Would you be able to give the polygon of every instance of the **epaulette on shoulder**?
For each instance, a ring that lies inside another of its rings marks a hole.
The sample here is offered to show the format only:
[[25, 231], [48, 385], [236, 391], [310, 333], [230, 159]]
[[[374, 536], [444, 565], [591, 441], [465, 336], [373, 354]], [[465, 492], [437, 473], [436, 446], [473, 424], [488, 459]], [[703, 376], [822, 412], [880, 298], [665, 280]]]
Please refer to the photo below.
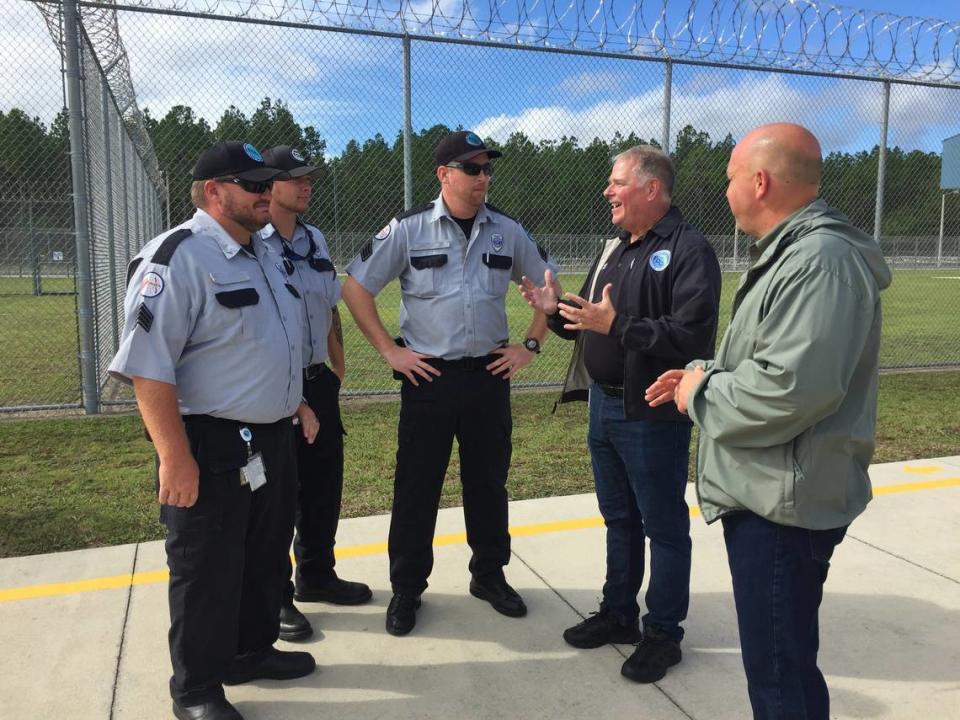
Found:
[[184, 240], [192, 234], [192, 230], [188, 228], [182, 228], [167, 236], [160, 245], [150, 260], [151, 263], [159, 265], [169, 265], [170, 261], [180, 244]]
[[411, 208], [398, 214], [395, 219], [399, 221], [412, 216], [431, 210], [434, 206], [434, 202], [429, 202], [422, 205]]
[[516, 218], [508, 214], [499, 208], [489, 203], [485, 203], [486, 207], [489, 211], [494, 212], [507, 218], [521, 225], [523, 224]]

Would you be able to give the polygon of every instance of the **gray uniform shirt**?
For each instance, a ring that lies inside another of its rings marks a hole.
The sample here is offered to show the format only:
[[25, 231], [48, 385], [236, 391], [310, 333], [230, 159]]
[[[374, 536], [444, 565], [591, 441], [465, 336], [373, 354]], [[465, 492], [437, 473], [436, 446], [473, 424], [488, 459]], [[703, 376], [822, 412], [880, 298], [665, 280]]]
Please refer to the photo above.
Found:
[[416, 351], [444, 359], [485, 356], [508, 342], [509, 332], [505, 306], [505, 297], [512, 281], [517, 283], [523, 275], [541, 283], [546, 269], [556, 270], [543, 251], [519, 223], [489, 205], [482, 206], [477, 214], [469, 240], [449, 214], [441, 196], [432, 203], [400, 215], [383, 228], [347, 268], [347, 273], [374, 296], [392, 280], [399, 277], [401, 286], [400, 330], [406, 345]]
[[[203, 414], [252, 423], [271, 423], [294, 414], [302, 395], [300, 302], [286, 287], [287, 275], [276, 267], [281, 258], [256, 236], [252, 241], [255, 258], [234, 241], [217, 221], [199, 209], [191, 220], [149, 242], [136, 257], [142, 258], [129, 279], [125, 302], [125, 324], [118, 352], [108, 368], [111, 375], [128, 384], [136, 376], [176, 385], [180, 414]], [[166, 264], [151, 262], [167, 235], [183, 228], [192, 230]]]
[[[328, 356], [328, 340], [332, 319], [332, 309], [340, 299], [340, 286], [324, 235], [318, 228], [297, 220], [290, 244], [285, 241], [272, 225], [268, 225], [258, 234], [277, 255], [278, 268], [288, 276], [288, 281], [296, 288], [302, 299], [303, 341], [303, 367], [324, 362]], [[284, 263], [284, 245], [290, 248]]]

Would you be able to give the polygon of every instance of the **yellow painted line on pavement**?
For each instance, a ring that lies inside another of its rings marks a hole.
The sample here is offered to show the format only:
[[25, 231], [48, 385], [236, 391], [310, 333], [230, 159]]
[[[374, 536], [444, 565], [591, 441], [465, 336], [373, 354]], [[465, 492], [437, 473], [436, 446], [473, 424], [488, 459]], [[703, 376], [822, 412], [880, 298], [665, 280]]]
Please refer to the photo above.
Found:
[[904, 472], [911, 474], [932, 474], [943, 470], [942, 466], [933, 465], [927, 466], [914, 466], [908, 465], [903, 468]]
[[873, 486], [873, 494], [876, 496], [909, 492], [950, 487], [956, 487], [960, 486], [960, 477], [954, 477], [937, 480], [925, 481], [891, 485]]
[[[168, 578], [168, 570], [155, 570], [123, 575], [108, 576], [60, 583], [41, 584], [12, 588], [0, 588], [0, 603], [49, 597], [53, 597], [134, 586], [164, 583]], [[601, 516], [515, 526], [510, 528], [512, 537], [526, 537], [552, 533], [602, 527], [604, 522]], [[875, 496], [960, 486], [960, 477], [892, 485], [876, 486], [872, 489]], [[337, 547], [334, 555], [340, 559], [386, 554], [387, 550], [386, 542]], [[433, 545], [438, 546], [461, 544], [466, 542], [465, 532], [435, 536]], [[690, 507], [691, 518], [701, 516], [698, 507]]]

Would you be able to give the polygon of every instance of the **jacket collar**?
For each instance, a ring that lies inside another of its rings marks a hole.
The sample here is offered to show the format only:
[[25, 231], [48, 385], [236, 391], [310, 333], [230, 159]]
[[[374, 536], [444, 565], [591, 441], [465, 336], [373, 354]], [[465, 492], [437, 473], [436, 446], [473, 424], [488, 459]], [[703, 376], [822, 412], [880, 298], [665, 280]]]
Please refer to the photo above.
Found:
[[[193, 229], [211, 235], [227, 259], [231, 259], [244, 248], [233, 239], [220, 223], [202, 209], [197, 209], [192, 219]], [[263, 242], [260, 238], [258, 233], [252, 233], [251, 238], [251, 249], [247, 252], [254, 253], [259, 256], [263, 254]]]

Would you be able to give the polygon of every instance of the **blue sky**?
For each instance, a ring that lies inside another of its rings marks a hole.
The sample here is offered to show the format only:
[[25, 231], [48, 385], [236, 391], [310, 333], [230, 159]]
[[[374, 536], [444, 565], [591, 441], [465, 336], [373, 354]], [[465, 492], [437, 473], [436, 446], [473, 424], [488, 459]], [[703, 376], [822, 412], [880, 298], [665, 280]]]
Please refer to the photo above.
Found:
[[[250, 116], [264, 96], [283, 99], [303, 125], [313, 124], [327, 140], [330, 154], [338, 154], [349, 139], [364, 140], [379, 132], [392, 142], [401, 127], [401, 54], [398, 40], [121, 12], [120, 26], [129, 54], [139, 104], [159, 116], [178, 103], [188, 105], [213, 124], [231, 103]], [[663, 66], [656, 63], [413, 42], [413, 125], [418, 130], [439, 123], [465, 126], [501, 141], [517, 130], [537, 141], [575, 135], [584, 145], [594, 137], [608, 138], [616, 131], [659, 139], [661, 132]], [[673, 77], [672, 136], [688, 123], [718, 139], [729, 133], [737, 138], [761, 121], [792, 120], [806, 124], [820, 136], [826, 150], [855, 151], [872, 147], [879, 139], [880, 85], [873, 83], [799, 77], [763, 72], [741, 72], [676, 64]], [[19, 0], [0, 0], [0, 107], [0, 111], [16, 105], [49, 121], [61, 104], [59, 57], [33, 5]], [[893, 86], [890, 144], [939, 152], [941, 139], [960, 132], [956, 91]], [[960, 4], [939, 0], [861, 0], [860, 6], [870, 10], [903, 12], [905, 6], [916, 15], [960, 18]], [[439, 0], [455, 7], [458, 0]], [[687, 0], [674, 0], [681, 9]]]
[[946, 20], [960, 20], [960, 4], [953, 0], [854, 0], [847, 2], [836, 3], [845, 6], [870, 10], [923, 17], [928, 17]]

